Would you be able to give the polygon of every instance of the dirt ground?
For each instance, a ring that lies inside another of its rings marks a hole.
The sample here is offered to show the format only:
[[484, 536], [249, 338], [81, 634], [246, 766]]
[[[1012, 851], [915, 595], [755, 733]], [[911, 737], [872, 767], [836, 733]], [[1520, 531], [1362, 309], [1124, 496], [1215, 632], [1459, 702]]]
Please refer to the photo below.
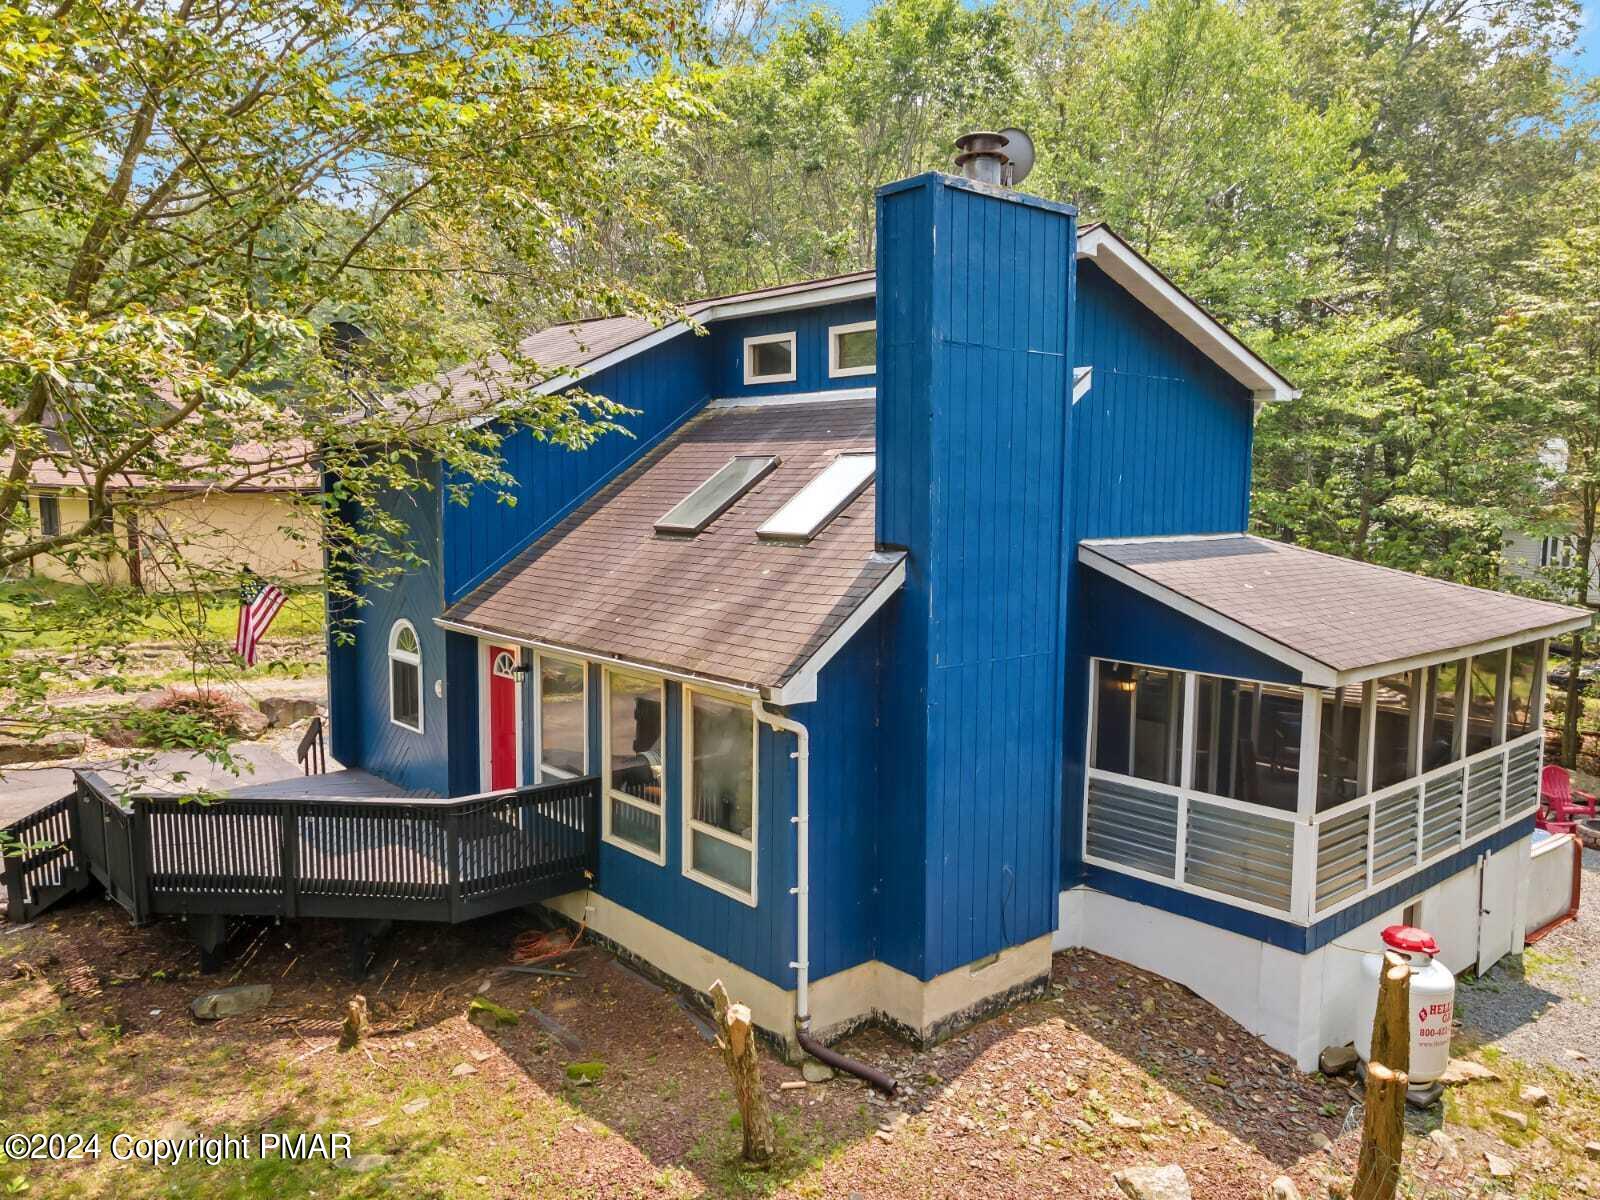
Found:
[[[457, 929], [403, 926], [380, 943], [363, 991], [373, 1006], [373, 1036], [354, 1050], [337, 1046], [338, 1023], [349, 995], [343, 942], [331, 923], [241, 926], [221, 975], [198, 977], [194, 951], [171, 921], [136, 930], [112, 904], [86, 900], [19, 930], [0, 926], [0, 1133], [120, 1131], [165, 1136], [282, 1131], [349, 1132], [354, 1157], [341, 1163], [262, 1161], [164, 1166], [108, 1161], [0, 1162], [0, 1191], [37, 1196], [373, 1197], [835, 1197], [1115, 1197], [1112, 1172], [1129, 1165], [1179, 1162], [1204, 1200], [1254, 1200], [1278, 1174], [1291, 1175], [1307, 1198], [1335, 1194], [1353, 1170], [1360, 1117], [1352, 1084], [1306, 1075], [1180, 986], [1086, 951], [1057, 955], [1051, 993], [925, 1052], [870, 1030], [838, 1047], [897, 1075], [902, 1095], [887, 1103], [850, 1078], [789, 1089], [801, 1072], [768, 1057], [764, 1072], [780, 1133], [782, 1160], [769, 1172], [741, 1170], [732, 1096], [706, 1026], [677, 998], [591, 945], [562, 961], [574, 979], [502, 971], [522, 916]], [[1578, 1139], [1600, 1137], [1600, 1096], [1546, 1080], [1557, 1101], [1508, 1147], [1492, 1121], [1457, 1112], [1452, 1160], [1423, 1138], [1440, 1117], [1418, 1118], [1408, 1156], [1411, 1196], [1600, 1194], [1600, 1163], [1590, 1179], [1552, 1139]], [[189, 1000], [211, 986], [269, 982], [275, 991], [263, 1011], [208, 1024], [190, 1016]], [[480, 994], [519, 1015], [514, 1024], [470, 1024], [467, 1005]], [[1486, 1179], [1483, 1148], [1517, 1162], [1515, 1185]], [[1475, 1087], [1512, 1087], [1523, 1078], [1499, 1064], [1504, 1081]]]

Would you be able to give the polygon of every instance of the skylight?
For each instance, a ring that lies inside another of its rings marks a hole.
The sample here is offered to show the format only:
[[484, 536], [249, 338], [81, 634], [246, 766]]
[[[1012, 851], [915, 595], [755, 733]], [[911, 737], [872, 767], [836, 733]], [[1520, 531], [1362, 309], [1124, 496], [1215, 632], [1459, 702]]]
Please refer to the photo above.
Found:
[[872, 479], [875, 471], [875, 455], [871, 453], [845, 453], [840, 455], [809, 482], [757, 530], [758, 536], [772, 539], [807, 540], [813, 537], [863, 490]]
[[748, 489], [777, 465], [778, 459], [772, 456], [736, 456], [655, 523], [655, 530], [664, 533], [694, 535], [700, 532], [727, 509]]

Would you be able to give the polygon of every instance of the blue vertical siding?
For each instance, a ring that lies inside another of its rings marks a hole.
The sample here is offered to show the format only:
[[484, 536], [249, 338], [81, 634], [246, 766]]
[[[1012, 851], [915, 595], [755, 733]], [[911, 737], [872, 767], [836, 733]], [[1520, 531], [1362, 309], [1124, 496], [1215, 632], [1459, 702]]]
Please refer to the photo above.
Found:
[[[361, 767], [400, 786], [447, 794], [450, 788], [447, 760], [449, 739], [446, 701], [435, 695], [434, 683], [448, 678], [445, 634], [432, 621], [442, 610], [442, 575], [439, 567], [440, 501], [437, 467], [430, 462], [419, 469], [428, 487], [385, 494], [384, 511], [403, 520], [411, 532], [410, 550], [425, 561], [380, 586], [364, 587], [353, 630], [354, 644], [338, 648], [329, 661], [329, 682], [333, 753], [344, 765]], [[404, 618], [414, 625], [421, 650], [422, 734], [395, 724], [389, 718], [388, 636], [395, 621]]]
[[1090, 390], [1073, 408], [1071, 444], [1071, 484], [1067, 608], [1069, 643], [1062, 839], [1063, 884], [1069, 886], [1081, 880], [1081, 811], [1088, 712], [1088, 631], [1106, 616], [1087, 607], [1100, 602], [1087, 593], [1085, 579], [1093, 573], [1076, 562], [1076, 545], [1081, 539], [1243, 531], [1248, 519], [1254, 407], [1250, 393], [1088, 261], [1078, 265], [1074, 365], [1094, 368]]
[[880, 304], [878, 540], [910, 551], [907, 584], [886, 627], [883, 759], [896, 770], [882, 779], [883, 874], [886, 890], [880, 958], [924, 979], [1054, 930], [1058, 890], [1064, 637], [1061, 596], [1066, 548], [1067, 416], [1070, 396], [1073, 209], [1025, 197], [987, 192], [946, 176], [926, 175], [880, 190], [878, 203]]
[[509, 434], [499, 449], [507, 472], [517, 480], [514, 505], [498, 499], [499, 488], [460, 482], [468, 494], [466, 503], [446, 502], [443, 515], [444, 585], [447, 603], [454, 603], [692, 416], [711, 395], [709, 355], [705, 337], [684, 334], [585, 379], [583, 389], [638, 411], [617, 419], [629, 433], [608, 433], [583, 451], [571, 451], [536, 438], [526, 429]]
[[[708, 350], [712, 365], [714, 391], [717, 397], [756, 396], [875, 386], [876, 375], [862, 375], [831, 378], [828, 373], [828, 334], [830, 327], [874, 319], [875, 305], [872, 298], [718, 322], [709, 327]], [[796, 379], [788, 382], [746, 385], [744, 381], [744, 338], [786, 332], [796, 333], [795, 357]]]

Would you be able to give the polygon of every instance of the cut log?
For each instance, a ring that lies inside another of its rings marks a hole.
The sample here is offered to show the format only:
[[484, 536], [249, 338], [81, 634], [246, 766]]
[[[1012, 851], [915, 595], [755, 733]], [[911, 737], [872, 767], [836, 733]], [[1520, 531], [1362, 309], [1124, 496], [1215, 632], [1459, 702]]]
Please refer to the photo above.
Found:
[[1352, 1200], [1393, 1200], [1400, 1182], [1403, 1150], [1405, 1094], [1409, 1083], [1406, 1073], [1392, 1071], [1380, 1063], [1368, 1064], [1363, 1131]]
[[715, 981], [709, 991], [715, 1010], [719, 1047], [732, 1081], [741, 1119], [743, 1138], [742, 1156], [746, 1162], [758, 1166], [769, 1165], [775, 1154], [775, 1133], [761, 1080], [757, 1045], [749, 1007], [732, 1002], [720, 979]]
[[342, 1031], [341, 1044], [346, 1047], [353, 1047], [365, 1039], [370, 1031], [368, 1003], [364, 995], [357, 994], [348, 1003]]
[[1380, 978], [1379, 996], [1374, 1018], [1371, 1045], [1371, 1061], [1382, 1063], [1393, 1071], [1409, 1073], [1410, 1034], [1409, 991], [1410, 967], [1406, 960], [1394, 952], [1385, 952], [1385, 962]]

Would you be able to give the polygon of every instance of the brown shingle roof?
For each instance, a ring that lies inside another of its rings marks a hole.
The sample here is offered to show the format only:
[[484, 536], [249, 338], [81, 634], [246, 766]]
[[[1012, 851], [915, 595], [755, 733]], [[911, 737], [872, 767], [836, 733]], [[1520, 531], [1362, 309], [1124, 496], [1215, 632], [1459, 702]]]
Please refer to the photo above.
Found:
[[[749, 686], [777, 687], [794, 675], [863, 600], [890, 576], [902, 556], [875, 553], [874, 490], [870, 486], [806, 545], [778, 544], [758, 540], [755, 530], [841, 451], [874, 449], [874, 404], [866, 401], [711, 409], [695, 418], [445, 614], [445, 619], [500, 633]], [[772, 453], [782, 461], [696, 537], [657, 535], [653, 523], [735, 456]]]
[[1240, 628], [1341, 674], [1424, 656], [1445, 656], [1453, 650], [1591, 619], [1586, 610], [1438, 580], [1245, 535], [1083, 542], [1083, 562], [1117, 577], [1107, 562]]

